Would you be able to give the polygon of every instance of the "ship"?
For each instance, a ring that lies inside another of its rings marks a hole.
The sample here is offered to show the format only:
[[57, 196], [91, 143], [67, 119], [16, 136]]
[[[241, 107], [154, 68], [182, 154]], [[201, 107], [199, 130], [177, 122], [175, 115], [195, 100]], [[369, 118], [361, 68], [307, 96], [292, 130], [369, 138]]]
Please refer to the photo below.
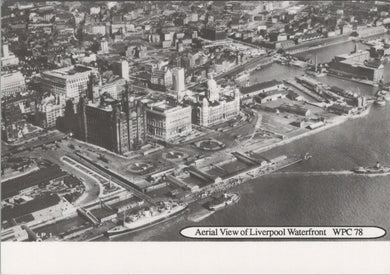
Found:
[[307, 63], [299, 60], [293, 60], [288, 63], [292, 66], [294, 66], [299, 68], [303, 68], [307, 66]]
[[174, 202], [161, 202], [158, 206], [154, 206], [149, 208], [144, 208], [140, 210], [135, 214], [124, 217], [122, 226], [121, 224], [105, 232], [105, 235], [110, 238], [112, 238], [132, 232], [134, 232], [167, 220], [175, 217], [182, 213], [187, 209], [187, 205], [182, 203]]
[[380, 97], [375, 100], [375, 104], [379, 106], [385, 106], [386, 104], [386, 102], [383, 97]]
[[216, 211], [234, 203], [238, 202], [240, 198], [238, 194], [232, 193], [224, 193], [222, 196], [214, 198], [214, 199], [210, 204], [209, 202], [208, 208], [213, 211]]
[[385, 90], [379, 90], [376, 95], [377, 97], [382, 98], [387, 101], [390, 101], [390, 92]]
[[379, 174], [390, 173], [390, 167], [382, 166], [378, 161], [375, 166], [371, 167], [361, 167], [361, 166], [354, 169], [352, 170], [356, 173], [363, 174]]

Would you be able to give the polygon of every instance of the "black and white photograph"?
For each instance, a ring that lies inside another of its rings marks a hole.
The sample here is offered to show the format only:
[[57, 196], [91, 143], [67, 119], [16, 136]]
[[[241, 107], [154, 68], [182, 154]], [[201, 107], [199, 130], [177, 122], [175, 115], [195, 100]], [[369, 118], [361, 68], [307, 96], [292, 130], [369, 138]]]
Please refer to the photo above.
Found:
[[390, 1], [59, 1], [2, 1], [1, 10], [1, 242], [101, 243], [170, 242], [189, 243], [227, 242], [234, 244], [245, 242], [265, 243], [273, 242], [381, 242], [390, 240], [390, 23]]

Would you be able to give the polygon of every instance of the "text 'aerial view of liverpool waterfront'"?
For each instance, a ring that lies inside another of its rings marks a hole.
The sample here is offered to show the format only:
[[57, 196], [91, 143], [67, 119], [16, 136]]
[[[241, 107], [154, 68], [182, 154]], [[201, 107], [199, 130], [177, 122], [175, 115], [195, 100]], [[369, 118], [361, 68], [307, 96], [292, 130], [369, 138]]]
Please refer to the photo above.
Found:
[[390, 81], [390, 3], [383, 1], [173, 1], [120, 1], [116, 2], [70, 1], [6, 1], [1, 8], [1, 241], [192, 241], [180, 233], [182, 229], [194, 226], [375, 226], [390, 230]]

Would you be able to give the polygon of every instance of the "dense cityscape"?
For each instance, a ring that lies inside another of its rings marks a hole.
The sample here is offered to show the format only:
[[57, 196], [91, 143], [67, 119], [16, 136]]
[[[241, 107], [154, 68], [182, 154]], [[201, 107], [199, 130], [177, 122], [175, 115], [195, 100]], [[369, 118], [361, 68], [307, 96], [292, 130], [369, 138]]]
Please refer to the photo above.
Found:
[[[293, 165], [309, 161], [312, 152], [301, 151], [297, 154], [284, 153], [268, 157], [266, 151], [332, 128], [345, 122], [365, 118], [372, 108], [382, 108], [390, 98], [390, 86], [386, 77], [386, 66], [390, 53], [390, 41], [386, 37], [390, 24], [390, 6], [389, 2], [297, 1], [133, 1], [107, 2], [73, 1], [19, 2], [9, 1], [2, 4], [1, 99], [1, 138], [1, 241], [78, 241], [107, 240], [173, 221], [180, 216], [195, 224], [222, 209], [240, 201], [238, 186]], [[332, 56], [325, 63], [309, 51], [353, 42], [353, 50]], [[390, 169], [378, 163], [372, 167], [352, 167], [344, 174], [389, 174]], [[277, 74], [264, 78], [265, 71], [276, 64], [282, 68], [294, 68], [299, 71], [293, 78]], [[358, 85], [373, 87], [375, 93], [369, 94], [323, 81], [325, 77], [343, 81], [351, 87]]]

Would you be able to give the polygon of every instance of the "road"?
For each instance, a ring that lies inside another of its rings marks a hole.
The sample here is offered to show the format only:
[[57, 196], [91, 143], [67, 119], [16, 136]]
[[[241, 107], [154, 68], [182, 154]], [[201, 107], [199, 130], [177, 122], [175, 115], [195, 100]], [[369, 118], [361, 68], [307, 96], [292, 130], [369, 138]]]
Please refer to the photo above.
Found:
[[111, 178], [112, 182], [113, 182], [121, 186], [137, 196], [138, 197], [146, 201], [151, 204], [155, 204], [155, 201], [149, 196], [144, 193], [138, 189], [134, 187], [134, 184], [127, 180], [123, 177], [110, 170], [106, 169], [110, 172], [103, 171], [104, 168], [97, 164], [92, 161], [91, 161], [86, 158], [79, 155], [77, 156], [71, 156], [73, 157], [68, 156], [68, 157], [77, 162], [87, 167], [93, 171], [97, 173], [106, 178]]
[[20, 152], [26, 150], [30, 150], [37, 147], [57, 141], [64, 139], [67, 135], [58, 131], [53, 131], [55, 132], [50, 132], [46, 134], [42, 135], [39, 136], [27, 141], [22, 144], [13, 146], [13, 145], [6, 144], [2, 142], [2, 150], [1, 154], [3, 155], [17, 153], [15, 152]]

